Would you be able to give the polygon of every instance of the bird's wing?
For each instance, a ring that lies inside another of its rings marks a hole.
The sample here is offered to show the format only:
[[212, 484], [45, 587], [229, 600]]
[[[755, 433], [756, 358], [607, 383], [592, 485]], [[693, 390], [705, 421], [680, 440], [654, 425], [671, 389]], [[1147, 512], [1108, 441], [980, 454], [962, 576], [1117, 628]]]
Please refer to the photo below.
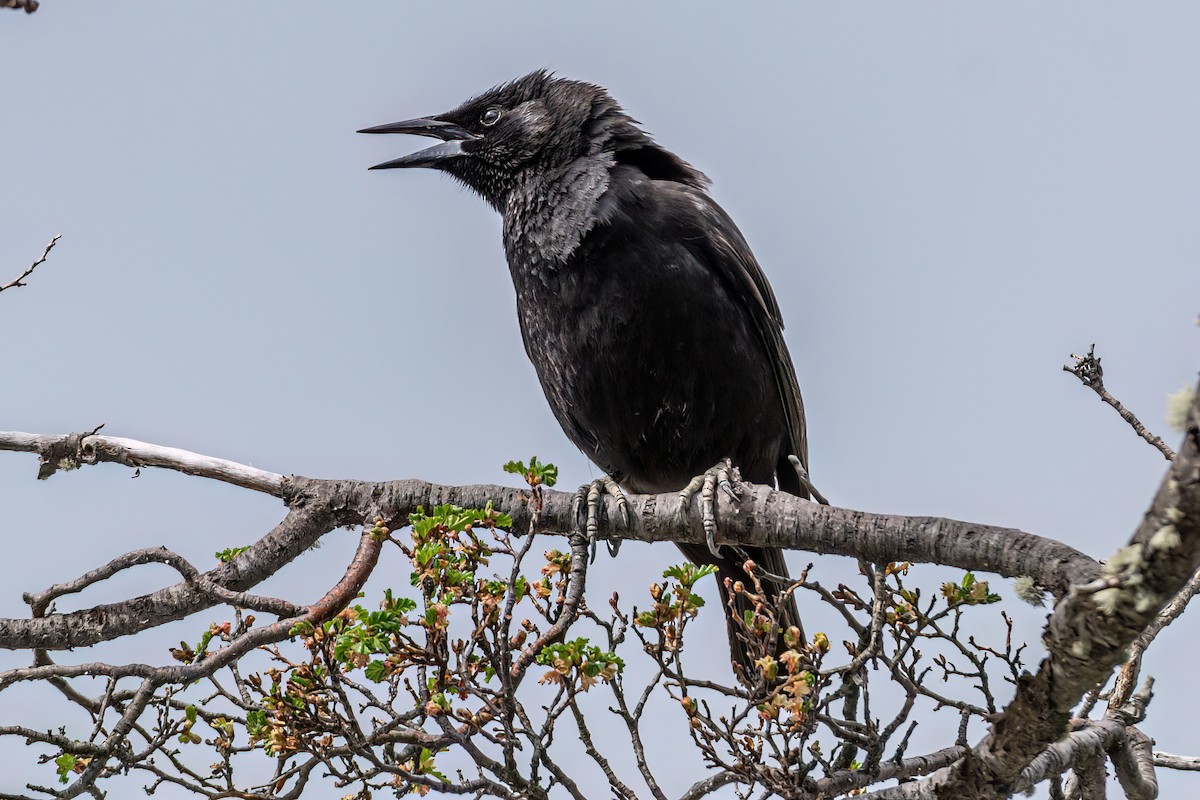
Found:
[[[701, 189], [670, 181], [650, 181], [642, 187], [653, 192], [668, 224], [675, 228], [680, 241], [713, 271], [753, 320], [768, 354], [787, 421], [792, 455], [796, 455], [807, 469], [808, 460], [805, 415], [798, 380], [783, 335], [782, 316], [772, 288], [746, 241], [729, 215]], [[781, 488], [807, 497], [785, 460], [778, 471]]]

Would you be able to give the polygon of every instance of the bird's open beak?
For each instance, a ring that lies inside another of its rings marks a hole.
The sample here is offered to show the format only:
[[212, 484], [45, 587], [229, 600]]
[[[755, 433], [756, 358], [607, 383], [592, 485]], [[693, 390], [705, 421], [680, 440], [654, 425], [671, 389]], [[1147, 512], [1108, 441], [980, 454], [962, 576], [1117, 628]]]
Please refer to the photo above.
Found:
[[434, 118], [418, 118], [361, 129], [358, 133], [381, 134], [406, 134], [431, 137], [443, 140], [442, 142], [406, 156], [370, 167], [371, 170], [416, 167], [431, 167], [465, 154], [462, 146], [463, 142], [479, 138], [479, 136], [457, 125]]

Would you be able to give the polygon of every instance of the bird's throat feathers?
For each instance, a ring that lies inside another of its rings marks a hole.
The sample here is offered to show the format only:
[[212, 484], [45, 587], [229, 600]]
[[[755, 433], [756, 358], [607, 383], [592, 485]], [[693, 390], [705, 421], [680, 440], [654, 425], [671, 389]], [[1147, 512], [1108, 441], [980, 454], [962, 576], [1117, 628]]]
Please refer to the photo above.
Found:
[[537, 174], [517, 183], [509, 193], [502, 211], [504, 218], [504, 242], [510, 263], [522, 262], [540, 270], [553, 271], [566, 262], [595, 224], [597, 205], [610, 184], [610, 160], [599, 156], [578, 160], [556, 175]]

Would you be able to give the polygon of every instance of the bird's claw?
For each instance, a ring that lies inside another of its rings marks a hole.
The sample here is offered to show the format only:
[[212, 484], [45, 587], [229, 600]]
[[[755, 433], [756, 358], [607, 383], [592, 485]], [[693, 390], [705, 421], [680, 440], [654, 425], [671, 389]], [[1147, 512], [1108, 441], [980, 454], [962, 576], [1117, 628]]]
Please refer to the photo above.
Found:
[[[609, 496], [616, 498], [619, 514], [618, 526], [628, 528], [630, 524], [630, 519], [627, 501], [623, 492], [614, 480], [606, 476], [581, 486], [576, 493], [572, 505], [573, 515], [578, 523], [583, 518], [583, 528], [589, 543], [590, 560], [594, 562], [596, 554], [596, 544], [599, 532], [599, 525], [604, 506], [602, 501], [604, 497]], [[607, 545], [610, 555], [616, 556], [622, 541], [609, 539]]]
[[719, 547], [715, 544], [716, 526], [715, 508], [716, 504], [716, 491], [720, 488], [733, 502], [740, 502], [740, 497], [735, 487], [741, 480], [739, 472], [729, 459], [724, 459], [703, 473], [693, 478], [679, 494], [680, 503], [677, 512], [677, 518], [682, 524], [686, 519], [686, 513], [695, 494], [699, 491], [701, 498], [701, 516], [707, 547], [714, 556], [720, 556]]

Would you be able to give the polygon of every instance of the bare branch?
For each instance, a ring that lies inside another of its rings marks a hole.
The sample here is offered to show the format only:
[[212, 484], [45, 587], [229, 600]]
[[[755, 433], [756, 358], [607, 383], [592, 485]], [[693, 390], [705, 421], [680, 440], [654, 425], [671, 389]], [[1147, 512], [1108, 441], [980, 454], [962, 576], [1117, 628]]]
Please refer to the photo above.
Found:
[[[1148, 746], [1149, 739], [1138, 730], [1115, 719], [1091, 720], [1077, 719], [1072, 721], [1072, 731], [1062, 739], [1044, 748], [1007, 790], [1006, 797], [1028, 791], [1041, 782], [1070, 770], [1080, 770], [1089, 773], [1081, 780], [1076, 776], [1072, 788], [1077, 798], [1104, 798], [1104, 785], [1096, 780], [1096, 773], [1102, 774], [1105, 753], [1112, 757], [1123, 788], [1133, 800], [1151, 800], [1157, 794], [1157, 785], [1148, 757], [1135, 754]], [[973, 798], [981, 795], [969, 790], [966, 794], [952, 794], [946, 788], [945, 777], [954, 769], [949, 767], [924, 780], [911, 782], [862, 795], [865, 800], [941, 800], [945, 798]], [[967, 752], [965, 748], [949, 748], [939, 752], [953, 764]]]
[[1183, 613], [1192, 599], [1200, 590], [1200, 569], [1192, 576], [1184, 587], [1158, 614], [1146, 629], [1141, 632], [1130, 646], [1128, 658], [1118, 674], [1109, 698], [1109, 708], [1120, 708], [1125, 705], [1138, 680], [1141, 666], [1142, 657], [1150, 644], [1160, 632]]
[[1155, 772], [1152, 747], [1154, 742], [1146, 735], [1136, 728], [1131, 726], [1125, 729], [1127, 735], [1110, 747], [1108, 752], [1113, 764], [1119, 782], [1128, 800], [1154, 800], [1158, 795], [1158, 784]]
[[[1026, 576], [1059, 595], [1073, 583], [1089, 581], [1099, 573], [1096, 561], [1061, 543], [1015, 529], [939, 518], [878, 514], [816, 504], [770, 488], [745, 484], [747, 492], [738, 504], [719, 496], [717, 544], [778, 547], [854, 557], [873, 563], [900, 561], [935, 563], [1015, 577]], [[525, 528], [534, 516], [525, 491], [490, 485], [448, 487], [415, 480], [383, 483], [316, 481], [286, 477], [220, 459], [121, 438], [88, 434], [52, 435], [0, 432], [0, 449], [40, 453], [45, 475], [66, 467], [106, 461], [134, 466], [158, 466], [240, 485], [286, 499], [297, 495], [300, 481], [317, 497], [329, 485], [350, 522], [369, 523], [377, 514], [406, 523], [408, 514], [417, 507], [450, 502], [466, 507], [483, 507], [491, 499], [498, 508], [513, 515], [516, 528]], [[630, 527], [618, 529], [604, 521], [600, 536], [645, 541], [704, 543], [703, 523], [697, 516], [682, 530], [675, 514], [677, 495], [630, 495]], [[534, 531], [568, 533], [576, 528], [572, 493], [547, 491]], [[617, 518], [616, 503], [608, 498], [610, 506], [606, 519]]]
[[59, 470], [71, 470], [80, 466], [108, 462], [133, 467], [160, 467], [228, 483], [283, 498], [287, 482], [284, 476], [234, 462], [190, 452], [185, 450], [146, 443], [131, 439], [98, 435], [93, 432], [62, 435], [46, 435], [15, 432], [0, 432], [0, 450], [34, 452], [40, 455], [39, 479], [46, 479]]
[[721, 787], [738, 781], [738, 777], [734, 772], [723, 771], [697, 781], [680, 796], [680, 800], [698, 800], [709, 795]]
[[1091, 344], [1087, 354], [1083, 356], [1072, 354], [1072, 358], [1076, 359], [1076, 364], [1072, 366], [1064, 365], [1063, 370], [1072, 373], [1086, 386], [1094, 391], [1102, 401], [1114, 408], [1139, 436], [1156, 448], [1169, 460], [1175, 459], [1175, 453], [1161, 438], [1151, 433], [1137, 418], [1106, 390], [1103, 381], [1103, 372], [1100, 358], [1094, 355], [1095, 344]]
[[[38, 648], [56, 650], [86, 646], [132, 634], [190, 615], [220, 602], [212, 594], [199, 590], [186, 580], [168, 588], [127, 600], [69, 613], [36, 615], [31, 619], [0, 618], [0, 647], [11, 649]], [[234, 592], [243, 591], [259, 583], [287, 564], [326, 533], [344, 523], [324, 508], [311, 509], [300, 507], [292, 510], [283, 521], [256, 543], [231, 561], [203, 574], [204, 581]], [[29, 602], [36, 602], [43, 594], [26, 597]], [[116, 571], [116, 567], [103, 567], [98, 572]]]
[[968, 752], [968, 748], [961, 746], [951, 746], [929, 754], [896, 761], [883, 762], [875, 770], [842, 770], [815, 782], [818, 795], [822, 797], [839, 795], [855, 789], [893, 778], [910, 778], [929, 774], [954, 764]]
[[985, 741], [938, 783], [939, 796], [962, 798], [1005, 798], [1023, 770], [1048, 743], [1058, 740], [1067, 726], [1069, 712], [1090, 689], [1104, 681], [1126, 647], [1153, 622], [1160, 609], [1178, 593], [1200, 564], [1200, 394], [1190, 409], [1183, 445], [1131, 542], [1106, 562], [1106, 579], [1116, 579], [1118, 586], [1108, 585], [1093, 592], [1072, 591], [1058, 604], [1043, 635], [1048, 653], [1036, 676], [1023, 675], [1018, 683], [1016, 696], [996, 721]]
[[568, 589], [557, 620], [540, 636], [526, 647], [514, 661], [510, 671], [511, 678], [518, 681], [540, 652], [546, 645], [559, 640], [575, 620], [584, 594], [588, 556], [588, 540], [581, 534], [577, 533], [571, 536], [571, 557]]
[[251, 650], [289, 637], [293, 628], [302, 623], [317, 624], [333, 617], [355, 598], [373, 569], [380, 553], [380, 543], [373, 539], [368, 531], [361, 536], [358, 550], [341, 580], [301, 614], [250, 631], [225, 648], [207, 654], [203, 660], [187, 665], [157, 667], [145, 664], [132, 664], [117, 666], [101, 663], [70, 665], [48, 664], [0, 672], [0, 689], [20, 681], [41, 680], [52, 676], [67, 677], [87, 676], [134, 677], [153, 679], [157, 685], [172, 683], [183, 684], [209, 676]]
[[125, 709], [118, 722], [101, 746], [101, 753], [92, 760], [79, 778], [60, 793], [56, 793], [58, 797], [65, 798], [76, 797], [93, 786], [102, 773], [110, 755], [117, 744], [123, 740], [135, 724], [138, 718], [152, 699], [157, 685], [154, 681], [148, 679], [143, 681], [137, 692]]
[[599, 750], [595, 744], [584, 713], [579, 707], [576, 696], [572, 695], [569, 706], [575, 720], [581, 741], [588, 756], [594, 761], [604, 774], [613, 795], [624, 800], [637, 800], [636, 794], [617, 776], [609, 761]]
[[[35, 261], [20, 275], [6, 284], [0, 285], [0, 292], [13, 288], [26, 286], [25, 279], [29, 277], [39, 265], [45, 262], [50, 252], [61, 238], [61, 234], [54, 236], [46, 246], [41, 256]], [[38, 6], [37, 0], [0, 0], [0, 7], [19, 8], [24, 8], [28, 13], [32, 13]]]
[[1069, 772], [1063, 786], [1067, 800], [1107, 800], [1107, 773], [1105, 756], [1095, 750], [1085, 747], [1085, 752], [1077, 759], [1075, 765]]
[[274, 614], [278, 616], [293, 616], [300, 610], [287, 601], [231, 591], [206, 578], [191, 564], [185, 559], [164, 547], [133, 551], [116, 558], [101, 568], [88, 572], [73, 581], [52, 586], [40, 593], [25, 595], [24, 599], [32, 608], [35, 616], [42, 616], [51, 602], [60, 597], [79, 592], [126, 569], [149, 563], [162, 563], [175, 568], [187, 582], [200, 592], [209, 596], [215, 601]]
[[1153, 751], [1152, 755], [1154, 766], [1186, 771], [1200, 771], [1200, 757], [1176, 755], [1162, 751]]

